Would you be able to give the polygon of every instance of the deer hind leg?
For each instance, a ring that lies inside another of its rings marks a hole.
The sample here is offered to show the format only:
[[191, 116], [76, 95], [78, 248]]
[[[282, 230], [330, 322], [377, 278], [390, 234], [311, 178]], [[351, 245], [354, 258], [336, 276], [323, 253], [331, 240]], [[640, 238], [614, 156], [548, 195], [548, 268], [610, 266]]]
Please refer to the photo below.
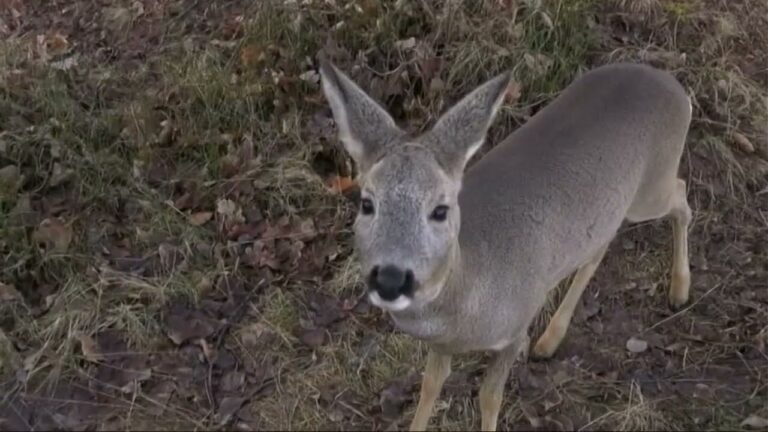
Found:
[[548, 358], [552, 356], [562, 341], [570, 324], [575, 309], [588, 283], [594, 274], [607, 250], [607, 245], [605, 245], [585, 264], [578, 269], [564, 298], [553, 316], [544, 332], [539, 338], [533, 350], [534, 355], [539, 358]]
[[673, 257], [669, 295], [669, 302], [672, 307], [678, 308], [687, 302], [689, 298], [690, 278], [690, 274], [688, 244], [688, 231], [692, 218], [692, 212], [687, 201], [687, 191], [685, 181], [678, 179], [674, 193], [671, 201], [671, 207], [670, 214], [672, 218], [673, 234]]
[[451, 356], [438, 353], [430, 349], [428, 353], [425, 369], [423, 376], [419, 400], [415, 414], [410, 426], [410, 431], [425, 431], [433, 410], [436, 400], [440, 393], [444, 383], [451, 371]]
[[[639, 204], [633, 204], [628, 213], [627, 219], [633, 222], [641, 222], [646, 220], [655, 219], [666, 216], [671, 217], [673, 233], [673, 249], [669, 303], [674, 308], [678, 308], [687, 302], [689, 297], [690, 277], [688, 242], [688, 231], [692, 218], [692, 212], [687, 201], [686, 181], [674, 177], [671, 181], [666, 181], [648, 192], [642, 192], [638, 195], [649, 195], [639, 199]], [[659, 188], [665, 193], [659, 195]], [[650, 197], [653, 193], [657, 197]]]

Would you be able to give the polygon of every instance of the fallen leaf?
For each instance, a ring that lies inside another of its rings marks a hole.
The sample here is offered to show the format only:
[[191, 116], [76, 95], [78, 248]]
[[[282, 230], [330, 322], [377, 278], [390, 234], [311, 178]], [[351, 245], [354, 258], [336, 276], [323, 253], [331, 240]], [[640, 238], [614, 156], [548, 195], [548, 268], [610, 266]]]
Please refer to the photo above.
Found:
[[242, 66], [248, 68], [252, 68], [263, 62], [266, 56], [264, 47], [260, 45], [252, 43], [243, 47], [240, 52], [240, 61]]
[[46, 218], [40, 223], [38, 227], [32, 235], [32, 240], [36, 243], [45, 243], [53, 252], [62, 253], [66, 252], [71, 242], [73, 234], [70, 226], [64, 224], [57, 218]]
[[240, 331], [239, 336], [242, 343], [249, 349], [255, 349], [261, 347], [266, 342], [272, 339], [276, 334], [269, 326], [261, 322], [255, 322]]
[[233, 392], [240, 391], [245, 382], [245, 374], [240, 371], [230, 371], [225, 374], [222, 378], [219, 387], [221, 391], [229, 392]]
[[200, 226], [211, 220], [214, 212], [204, 211], [202, 212], [197, 212], [190, 215], [188, 219], [190, 224], [194, 226]]
[[768, 428], [768, 419], [752, 414], [740, 423], [740, 427], [748, 427], [754, 429], [763, 429]]
[[322, 345], [325, 341], [325, 330], [321, 328], [314, 328], [316, 329], [303, 330], [299, 336], [299, 340], [306, 345], [311, 348], [316, 348]]
[[508, 86], [505, 95], [505, 103], [510, 104], [517, 102], [520, 98], [522, 94], [522, 86], [519, 82], [512, 80]]
[[154, 268], [154, 272], [160, 271], [169, 273], [179, 267], [185, 262], [186, 258], [181, 248], [167, 243], [161, 243], [158, 247], [158, 252], [160, 268]]
[[356, 186], [356, 183], [351, 177], [334, 175], [326, 180], [326, 186], [332, 191], [336, 193], [342, 194], [346, 191]]
[[314, 313], [313, 320], [318, 327], [326, 327], [336, 322], [343, 320], [348, 316], [348, 312], [343, 309], [343, 306], [337, 298], [319, 294], [317, 294], [309, 298], [309, 305]]
[[199, 312], [187, 311], [182, 309], [172, 314], [166, 319], [166, 334], [176, 345], [180, 345], [188, 340], [195, 339], [202, 339], [212, 334], [215, 330], [214, 326]]
[[221, 157], [219, 161], [219, 168], [221, 175], [225, 178], [231, 178], [235, 176], [239, 173], [242, 163], [242, 162], [239, 156], [235, 154], [228, 154]]
[[224, 397], [221, 401], [217, 413], [218, 418], [220, 426], [229, 422], [237, 412], [241, 409], [244, 404], [248, 399], [241, 397]]
[[237, 221], [239, 223], [243, 223], [244, 219], [242, 215], [242, 211], [236, 203], [229, 199], [221, 199], [217, 201], [217, 213], [226, 219], [229, 219], [233, 221]]
[[104, 359], [103, 353], [100, 350], [95, 340], [89, 336], [84, 334], [76, 336], [81, 345], [82, 354], [87, 360], [91, 362], [96, 363], [103, 361]]
[[626, 345], [626, 349], [634, 353], [640, 353], [645, 351], [648, 347], [648, 343], [644, 340], [632, 337], [627, 340]]
[[732, 136], [734, 144], [742, 151], [749, 154], [754, 152], [755, 148], [751, 141], [744, 135], [738, 132], [733, 132]]
[[6, 303], [23, 300], [21, 294], [16, 290], [15, 286], [7, 284], [0, 282], [0, 302]]
[[70, 44], [65, 36], [59, 33], [57, 33], [47, 38], [45, 42], [48, 53], [55, 55], [62, 54], [67, 52]]
[[126, 394], [130, 394], [136, 392], [141, 383], [150, 379], [152, 375], [152, 371], [151, 368], [144, 368], [136, 370], [131, 370], [131, 378], [129, 382], [121, 387], [121, 391]]

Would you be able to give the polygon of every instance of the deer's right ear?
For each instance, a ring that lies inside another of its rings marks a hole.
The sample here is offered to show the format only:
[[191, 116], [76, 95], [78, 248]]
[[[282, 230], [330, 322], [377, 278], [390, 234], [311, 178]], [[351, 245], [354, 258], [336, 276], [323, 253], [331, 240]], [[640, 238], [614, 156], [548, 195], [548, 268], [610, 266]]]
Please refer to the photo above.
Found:
[[323, 90], [331, 108], [339, 133], [339, 137], [348, 153], [355, 161], [361, 171], [367, 170], [375, 159], [379, 151], [392, 141], [403, 134], [401, 130], [385, 109], [370, 97], [348, 77], [327, 60], [321, 56], [320, 61], [320, 73]]

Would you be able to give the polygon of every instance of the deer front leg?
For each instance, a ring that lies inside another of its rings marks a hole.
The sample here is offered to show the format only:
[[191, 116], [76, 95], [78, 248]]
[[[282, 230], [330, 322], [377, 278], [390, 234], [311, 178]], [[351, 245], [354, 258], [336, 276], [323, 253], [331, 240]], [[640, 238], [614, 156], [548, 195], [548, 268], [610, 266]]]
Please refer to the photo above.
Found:
[[410, 431], [424, 431], [430, 419], [436, 400], [440, 393], [444, 383], [451, 371], [451, 356], [438, 353], [430, 349], [427, 356], [427, 360], [420, 392], [420, 396], [415, 415], [410, 426]]
[[528, 351], [529, 338], [527, 334], [516, 342], [497, 353], [487, 368], [479, 393], [479, 399], [481, 414], [481, 430], [486, 431], [496, 431], [499, 413], [503, 399], [503, 393], [505, 385], [511, 369], [517, 361], [525, 361]]

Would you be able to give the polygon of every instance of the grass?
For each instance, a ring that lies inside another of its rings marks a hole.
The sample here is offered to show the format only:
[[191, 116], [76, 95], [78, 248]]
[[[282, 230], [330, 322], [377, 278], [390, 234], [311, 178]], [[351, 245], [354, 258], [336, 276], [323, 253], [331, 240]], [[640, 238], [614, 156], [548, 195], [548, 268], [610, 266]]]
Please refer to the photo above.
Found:
[[[309, 300], [319, 292], [352, 305], [362, 291], [348, 226], [355, 209], [347, 200], [327, 190], [314, 167], [320, 161], [340, 173], [349, 172], [348, 161], [335, 145], [334, 131], [313, 124], [329, 114], [316, 79], [314, 57], [321, 49], [390, 109], [399, 122], [422, 129], [469, 89], [503, 70], [512, 69], [522, 89], [519, 102], [505, 108], [491, 131], [492, 143], [527, 120], [580, 73], [598, 64], [623, 60], [646, 61], [672, 71], [688, 89], [694, 103], [694, 121], [683, 169], [697, 217], [692, 233], [692, 253], [704, 255], [715, 269], [727, 258], [707, 245], [706, 239], [723, 238], [751, 257], [722, 305], [706, 298], [685, 324], [739, 322], [744, 333], [733, 345], [690, 346], [693, 366], [670, 353], [666, 359], [679, 369], [710, 381], [707, 368], [751, 353], [748, 340], [763, 313], [740, 309], [748, 301], [732, 292], [752, 292], [766, 256], [754, 243], [764, 225], [764, 193], [768, 152], [764, 126], [768, 119], [765, 85], [746, 69], [764, 66], [753, 54], [766, 40], [757, 2], [745, 1], [730, 7], [716, 2], [623, 1], [457, 2], [344, 0], [333, 2], [271, 2], [210, 8], [179, 1], [167, 15], [146, 12], [129, 20], [110, 41], [118, 53], [154, 25], [164, 29], [161, 38], [149, 43], [138, 66], [126, 56], [107, 61], [97, 57], [92, 33], [70, 33], [63, 58], [78, 51], [77, 65], [65, 71], [41, 57], [34, 32], [7, 38], [0, 46], [0, 168], [13, 165], [21, 175], [4, 178], [0, 206], [0, 282], [20, 293], [0, 302], [0, 380], [7, 396], [0, 400], [0, 416], [22, 395], [51, 404], [60, 388], [110, 384], [103, 368], [127, 369], [123, 363], [90, 361], [79, 340], [83, 334], [99, 340], [100, 350], [109, 350], [105, 331], [117, 331], [129, 351], [156, 363], [190, 354], [174, 363], [198, 372], [199, 393], [190, 397], [170, 396], [164, 414], [156, 415], [159, 385], [177, 381], [184, 388], [184, 374], [157, 370], [129, 393], [98, 394], [100, 403], [115, 404], [113, 415], [83, 419], [66, 410], [60, 412], [72, 422], [119, 429], [161, 428], [217, 428], [223, 397], [265, 386], [240, 409], [228, 426], [265, 429], [386, 428], [391, 420], [381, 416], [380, 397], [385, 388], [423, 367], [424, 346], [392, 329], [386, 317], [375, 311], [350, 311], [343, 321], [323, 326], [326, 341], [313, 349], [302, 342], [301, 332], [319, 319]], [[702, 420], [708, 429], [733, 429], [754, 406], [744, 402], [720, 409], [714, 401], [680, 413], [668, 407], [688, 400], [670, 392], [659, 394], [625, 375], [612, 381], [582, 369], [568, 381], [533, 391], [511, 383], [501, 421], [505, 427], [530, 427], [532, 419], [524, 403], [539, 409], [537, 420], [551, 426], [567, 417], [578, 427], [625, 430], [684, 429], [700, 426], [696, 409], [715, 413]], [[594, 286], [608, 287], [630, 277], [666, 281], [666, 251], [652, 239], [667, 228], [655, 224], [625, 230], [640, 247], [608, 259]], [[479, 424], [475, 390], [460, 390], [476, 382], [485, 357], [473, 354], [456, 360], [457, 383], [444, 394], [431, 425], [458, 431]], [[236, 366], [219, 366], [192, 340], [177, 348], [166, 336], [167, 320], [178, 303], [214, 316], [226, 329], [205, 339], [216, 355], [232, 354]], [[664, 286], [652, 298], [604, 290], [605, 308], [631, 309], [646, 305], [641, 325], [661, 320]], [[219, 283], [227, 275], [245, 280], [244, 295], [232, 313], [216, 315], [211, 304], [234, 295]], [[630, 336], [617, 330], [604, 338], [604, 354], [619, 364], [626, 355], [619, 339]], [[568, 362], [562, 359], [529, 365], [532, 374], [547, 380]], [[248, 383], [237, 391], [224, 390], [224, 375], [233, 368], [245, 371]], [[283, 219], [292, 224], [312, 219], [317, 233], [309, 240], [280, 225]], [[229, 235], [234, 224], [244, 221], [252, 228], [266, 223], [269, 233]], [[410, 382], [399, 426], [405, 425], [415, 409]], [[755, 398], [765, 397], [764, 368], [757, 367]], [[531, 332], [537, 335], [554, 309], [555, 301], [544, 310]], [[62, 228], [40, 234], [44, 218], [59, 218]], [[573, 338], [585, 342], [590, 334], [585, 323], [576, 323]], [[672, 379], [664, 367], [649, 360], [645, 366], [666, 380]], [[752, 153], [733, 144], [737, 132], [754, 146]], [[659, 326], [665, 338], [682, 338], [675, 326]], [[252, 262], [274, 254], [277, 269]], [[564, 400], [554, 408], [541, 402], [555, 393]], [[190, 217], [211, 211], [210, 220], [197, 226]], [[308, 264], [314, 253], [322, 258], [318, 267]], [[587, 356], [572, 349], [567, 359]], [[234, 207], [221, 212], [223, 199]], [[738, 31], [727, 24], [737, 18]]]

